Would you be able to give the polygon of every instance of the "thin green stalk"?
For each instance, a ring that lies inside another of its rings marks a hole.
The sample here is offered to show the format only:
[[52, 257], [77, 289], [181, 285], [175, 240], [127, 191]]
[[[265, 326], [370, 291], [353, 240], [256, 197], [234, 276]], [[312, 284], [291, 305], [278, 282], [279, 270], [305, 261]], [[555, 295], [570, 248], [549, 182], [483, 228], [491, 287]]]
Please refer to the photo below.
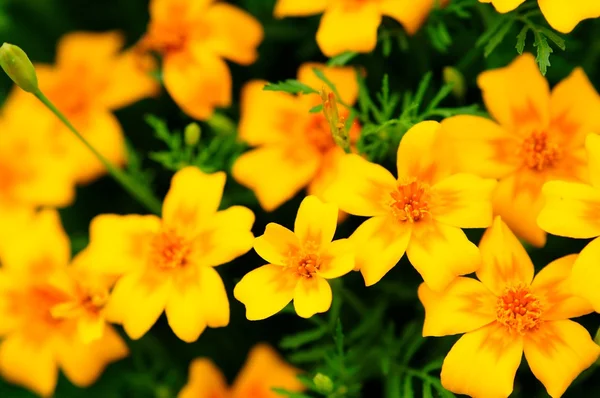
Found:
[[70, 122], [39, 89], [34, 94], [48, 109], [52, 111], [69, 130], [93, 153], [104, 166], [112, 177], [130, 194], [138, 201], [154, 214], [161, 214], [161, 202], [150, 192], [145, 187], [140, 185], [128, 175], [120, 169], [116, 167], [111, 163], [88, 142], [75, 128]]

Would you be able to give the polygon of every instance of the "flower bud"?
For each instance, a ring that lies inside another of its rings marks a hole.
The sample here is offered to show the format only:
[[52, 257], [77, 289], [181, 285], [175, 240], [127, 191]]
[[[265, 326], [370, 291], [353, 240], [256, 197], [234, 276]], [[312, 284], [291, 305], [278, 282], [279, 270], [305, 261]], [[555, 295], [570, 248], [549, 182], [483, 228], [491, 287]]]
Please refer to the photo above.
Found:
[[324, 88], [320, 93], [323, 105], [323, 113], [330, 127], [333, 138], [337, 145], [343, 148], [348, 152], [350, 148], [350, 140], [348, 132], [345, 126], [345, 119], [339, 115], [339, 113], [336, 96], [332, 91]]
[[466, 92], [466, 85], [464, 77], [461, 72], [457, 69], [452, 67], [445, 67], [443, 70], [443, 78], [446, 83], [453, 83], [452, 92], [455, 97], [461, 100], [465, 98]]
[[25, 91], [31, 93], [35, 93], [39, 90], [37, 76], [34, 67], [24, 51], [17, 46], [5, 42], [0, 48], [0, 65], [2, 68], [15, 84]]
[[186, 145], [191, 147], [197, 145], [200, 139], [201, 135], [201, 130], [200, 126], [196, 123], [191, 123], [185, 127], [184, 132], [184, 140]]
[[333, 392], [334, 386], [332, 380], [327, 376], [321, 373], [318, 373], [314, 376], [313, 381], [318, 391], [318, 392], [326, 394]]

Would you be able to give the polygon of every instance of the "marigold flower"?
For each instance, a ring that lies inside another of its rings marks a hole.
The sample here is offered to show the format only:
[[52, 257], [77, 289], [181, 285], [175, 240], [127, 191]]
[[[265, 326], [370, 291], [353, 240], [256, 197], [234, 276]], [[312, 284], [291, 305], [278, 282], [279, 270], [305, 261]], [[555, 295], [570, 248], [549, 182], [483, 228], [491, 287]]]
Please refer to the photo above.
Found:
[[[311, 94], [296, 96], [282, 92], [264, 91], [265, 81], [254, 81], [247, 84], [242, 91], [241, 106], [241, 116], [239, 128], [240, 137], [250, 145], [258, 147], [240, 156], [233, 165], [232, 175], [239, 183], [252, 189], [264, 210], [271, 211], [290, 199], [308, 184], [308, 193], [320, 197], [335, 178], [340, 160], [345, 152], [335, 143], [328, 122], [322, 112], [310, 113], [311, 108], [321, 103], [319, 94]], [[355, 71], [351, 68], [327, 68], [323, 65], [308, 63], [301, 66], [298, 72], [298, 80], [318, 91], [324, 84], [313, 72], [313, 68], [319, 68], [336, 87], [342, 101], [351, 106], [356, 100], [358, 93]], [[349, 131], [351, 141], [357, 141], [361, 129], [355, 123]], [[348, 110], [340, 107], [339, 116], [348, 117]]]
[[215, 2], [211, 0], [152, 0], [150, 4], [150, 22], [146, 35], [140, 43], [141, 50], [152, 50], [162, 55], [163, 61], [162, 75], [165, 88], [181, 109], [192, 117], [203, 120], [210, 118], [215, 107], [228, 107], [231, 103], [231, 75], [228, 67], [223, 58], [245, 66], [255, 62], [257, 55], [256, 49], [263, 39], [263, 29], [259, 22], [249, 14], [238, 8], [223, 2]]
[[246, 315], [249, 320], [259, 320], [267, 318], [282, 310], [293, 299], [296, 312], [301, 317], [308, 318], [318, 313], [326, 312], [330, 308], [332, 300], [332, 291], [327, 279], [337, 278], [351, 271], [354, 267], [354, 251], [348, 239], [332, 240], [337, 226], [338, 208], [332, 204], [325, 204], [314, 196], [308, 196], [303, 200], [298, 211], [293, 232], [284, 227], [274, 223], [268, 224], [263, 235], [254, 240], [254, 250], [269, 263], [250, 272], [234, 288], [234, 296], [246, 306]]
[[302, 392], [305, 388], [296, 377], [300, 371], [287, 364], [274, 349], [267, 345], [262, 343], [254, 346], [249, 353], [247, 360], [232, 386], [228, 387], [224, 376], [211, 360], [206, 358], [195, 359], [190, 366], [188, 382], [180, 392], [178, 398], [214, 397], [225, 398], [246, 398], [250, 397], [271, 398], [276, 398], [280, 396], [271, 389], [276, 388], [282, 388], [291, 392]]
[[[0, 242], [0, 258], [2, 265], [0, 272], [0, 315], [2, 319], [0, 351], [0, 373], [8, 381], [22, 385], [42, 396], [51, 396], [57, 383], [59, 367], [73, 384], [82, 387], [91, 385], [100, 375], [108, 364], [128, 355], [128, 348], [115, 330], [106, 323], [102, 315], [104, 302], [98, 298], [108, 296], [108, 285], [94, 279], [91, 273], [74, 279], [74, 272], [84, 271], [68, 265], [70, 258], [69, 241], [60, 224], [58, 213], [53, 210], [47, 210], [35, 215], [29, 223], [18, 228]], [[92, 285], [97, 286], [94, 291], [87, 288]]]
[[546, 183], [542, 190], [545, 202], [538, 218], [538, 224], [543, 230], [556, 235], [578, 238], [596, 238], [583, 249], [574, 264], [572, 276], [574, 293], [590, 301], [596, 312], [600, 312], [600, 269], [598, 262], [600, 255], [600, 224], [597, 219], [600, 212], [600, 136], [591, 133], [586, 139], [586, 147], [588, 156], [591, 185], [573, 182], [553, 181]]
[[[539, 7], [551, 27], [560, 32], [565, 33], [570, 33], [580, 21], [587, 19], [600, 17], [600, 3], [595, 0], [575, 0], [571, 1], [561, 0], [538, 0]], [[520, 5], [526, 0], [478, 0], [483, 3], [492, 3], [498, 12], [502, 13], [506, 13], [516, 9]]]
[[483, 228], [490, 225], [492, 220], [491, 193], [495, 185], [495, 181], [468, 174], [450, 174], [449, 169], [439, 166], [445, 163], [436, 149], [440, 126], [438, 122], [428, 121], [417, 124], [405, 134], [398, 148], [397, 163], [398, 179], [382, 166], [371, 163], [357, 155], [348, 155], [343, 159], [338, 178], [326, 194], [327, 199], [339, 204], [340, 208], [348, 213], [371, 218], [363, 223], [349, 239], [357, 248], [356, 269], [360, 269], [367, 286], [375, 284], [392, 268], [397, 264], [405, 252], [413, 265], [432, 289], [441, 290], [457, 276], [474, 272], [480, 265], [480, 256], [477, 247], [468, 240], [461, 228]]
[[590, 302], [572, 295], [570, 274], [577, 255], [569, 255], [551, 262], [534, 278], [534, 267], [524, 248], [502, 220], [497, 216], [492, 227], [487, 230], [479, 244], [483, 261], [477, 273], [478, 280], [459, 276], [445, 291], [436, 293], [423, 284], [419, 287], [419, 297], [425, 308], [424, 336], [442, 336], [465, 333], [451, 349], [444, 361], [441, 372], [441, 380], [444, 387], [456, 393], [479, 397], [508, 397], [513, 389], [513, 383], [523, 352], [533, 373], [545, 386], [550, 396], [559, 398], [575, 378], [599, 358], [600, 350], [584, 327], [568, 319], [592, 312]]
[[234, 206], [218, 212], [226, 177], [225, 173], [205, 174], [195, 167], [186, 167], [175, 174], [172, 180], [171, 187], [164, 201], [162, 219], [153, 215], [100, 215], [92, 221], [90, 229], [90, 244], [86, 251], [87, 261], [95, 264], [95, 269], [110, 275], [121, 276], [116, 283], [107, 306], [107, 315], [110, 320], [123, 324], [125, 330], [132, 339], [138, 339], [148, 331], [164, 310], [172, 330], [179, 338], [187, 342], [196, 341], [206, 327], [223, 327], [229, 323], [229, 303], [223, 282], [214, 267], [224, 264], [249, 251], [252, 246], [253, 236], [250, 230], [254, 221], [254, 214], [246, 207]]
[[376, 47], [377, 39], [377, 31], [383, 16], [388, 16], [401, 23], [409, 34], [414, 34], [420, 27], [436, 4], [436, 0], [342, 0], [278, 0], [275, 6], [274, 15], [279, 18], [291, 16], [306, 16], [323, 13], [316, 39], [322, 52], [329, 57], [337, 55], [345, 51], [370, 52]]
[[547, 81], [542, 77], [532, 55], [526, 54], [518, 58], [507, 67], [485, 72], [479, 76], [478, 83], [483, 93], [484, 102], [495, 121], [481, 117], [464, 115], [448, 118], [442, 122], [444, 145], [456, 154], [455, 159], [458, 170], [475, 173], [484, 177], [496, 178], [500, 180], [493, 197], [494, 212], [501, 217], [518, 236], [537, 246], [544, 246], [547, 236], [535, 222], [543, 203], [541, 189], [546, 181], [559, 179], [574, 181], [588, 181], [584, 145], [585, 136], [592, 131], [600, 131], [600, 98], [581, 69], [576, 69], [550, 92]]

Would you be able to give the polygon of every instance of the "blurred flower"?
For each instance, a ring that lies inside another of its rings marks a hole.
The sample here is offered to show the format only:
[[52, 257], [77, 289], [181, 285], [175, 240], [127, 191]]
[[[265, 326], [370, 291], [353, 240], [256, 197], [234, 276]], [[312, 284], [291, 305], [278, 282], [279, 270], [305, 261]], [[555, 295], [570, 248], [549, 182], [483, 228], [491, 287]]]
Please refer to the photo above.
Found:
[[[103, 302], [98, 300], [99, 294], [107, 296], [109, 287], [95, 280], [93, 274], [87, 274], [88, 278], [73, 278], [74, 267], [68, 265], [70, 257], [69, 241], [60, 224], [58, 213], [52, 209], [37, 213], [30, 222], [16, 229], [13, 234], [0, 242], [0, 258], [2, 265], [0, 272], [0, 316], [2, 320], [0, 335], [3, 339], [0, 345], [0, 372], [6, 380], [24, 386], [42, 396], [52, 396], [57, 382], [59, 367], [73, 384], [82, 387], [90, 385], [98, 378], [107, 365], [128, 355], [128, 348], [113, 328], [105, 323], [103, 316]], [[97, 289], [93, 292], [85, 288], [90, 284], [96, 284]], [[69, 316], [65, 316], [65, 306], [70, 307]]]
[[375, 49], [377, 41], [377, 31], [383, 16], [388, 16], [401, 23], [409, 34], [414, 34], [420, 27], [436, 4], [436, 0], [378, 0], [374, 1], [354, 0], [278, 0], [275, 7], [274, 15], [279, 18], [291, 16], [307, 16], [324, 12], [316, 38], [322, 52], [329, 57], [337, 55], [345, 51], [353, 51], [365, 53], [370, 52]]
[[[309, 113], [309, 109], [322, 103], [319, 94], [308, 94], [297, 96], [281, 92], [263, 91], [266, 82], [254, 81], [247, 84], [243, 89], [241, 102], [240, 137], [250, 145], [259, 147], [241, 155], [233, 165], [232, 175], [239, 183], [252, 189], [265, 210], [272, 211], [291, 198], [308, 184], [308, 193], [320, 197], [335, 178], [340, 160], [344, 155], [344, 151], [336, 145], [327, 120], [322, 112]], [[298, 80], [317, 91], [325, 85], [314, 73], [312, 69], [317, 68], [335, 85], [343, 102], [351, 106], [356, 100], [359, 91], [354, 68], [328, 68], [318, 64], [303, 64], [298, 71]], [[357, 141], [361, 129], [355, 123], [350, 130], [351, 141]], [[347, 117], [348, 110], [340, 107], [339, 114]]]
[[357, 249], [356, 268], [360, 270], [367, 286], [377, 283], [406, 253], [410, 261], [430, 287], [436, 291], [444, 289], [456, 276], [471, 273], [479, 267], [481, 261], [479, 251], [475, 245], [468, 240], [461, 228], [481, 228], [489, 226], [492, 220], [491, 194], [495, 186], [495, 181], [468, 174], [451, 174], [448, 168], [443, 167], [446, 163], [437, 149], [440, 124], [432, 121], [418, 123], [405, 134], [398, 148], [397, 163], [398, 179], [382, 166], [371, 163], [357, 155], [348, 155], [343, 159], [338, 178], [326, 194], [327, 199], [339, 204], [340, 208], [348, 213], [370, 218], [359, 227], [349, 239]]
[[205, 174], [195, 167], [186, 167], [175, 174], [172, 180], [171, 187], [163, 203], [163, 217], [132, 215], [100, 215], [93, 220], [90, 229], [90, 244], [86, 250], [86, 260], [93, 264], [95, 269], [109, 275], [122, 275], [117, 281], [107, 305], [107, 315], [110, 320], [123, 324], [125, 330], [132, 339], [137, 339], [145, 334], [165, 310], [169, 324], [176, 335], [186, 342], [196, 341], [206, 327], [223, 327], [229, 323], [229, 303], [223, 282], [214, 267], [231, 261], [249, 251], [252, 246], [253, 236], [250, 231], [254, 220], [254, 214], [246, 207], [234, 206], [222, 211], [217, 211], [220, 203], [226, 178], [225, 173]]
[[[100, 33], [75, 32], [66, 35], [59, 41], [56, 65], [36, 65], [40, 89], [96, 149], [110, 161], [121, 166], [126, 162], [126, 149], [122, 129], [117, 119], [111, 112], [155, 93], [158, 86], [149, 74], [149, 68], [139, 56], [130, 51], [119, 53], [124, 41], [122, 36], [116, 32]], [[47, 109], [34, 97], [16, 88], [8, 98], [3, 110], [3, 117], [11, 127], [9, 133], [19, 135], [27, 134], [46, 147], [58, 162], [67, 162], [76, 182], [86, 183], [100, 176], [106, 172], [104, 167], [94, 155]]]
[[259, 320], [267, 318], [282, 310], [293, 299], [296, 312], [301, 317], [308, 318], [317, 313], [325, 312], [330, 308], [332, 300], [332, 291], [327, 279], [337, 278], [351, 271], [354, 266], [354, 251], [347, 239], [333, 240], [337, 224], [338, 208], [332, 204], [325, 204], [314, 196], [308, 196], [303, 200], [298, 211], [293, 232], [278, 224], [271, 223], [266, 226], [265, 234], [255, 239], [254, 248], [259, 255], [270, 263], [252, 271], [243, 277], [234, 290], [234, 296], [246, 306], [246, 315], [249, 320]]
[[538, 219], [539, 226], [544, 230], [552, 234], [576, 238], [596, 238], [583, 249], [574, 264], [572, 276], [573, 283], [572, 287], [574, 293], [585, 298], [591, 302], [596, 312], [600, 312], [600, 238], [600, 224], [598, 215], [600, 214], [600, 136], [591, 133], [586, 139], [591, 185], [573, 182], [552, 181], [545, 184], [542, 191], [546, 203], [540, 212]]
[[215, 107], [228, 107], [231, 103], [231, 75], [228, 67], [223, 58], [244, 65], [249, 65], [255, 62], [258, 55], [256, 50], [263, 38], [263, 28], [256, 19], [241, 9], [225, 3], [208, 0], [151, 0], [150, 5], [150, 22], [146, 35], [140, 43], [140, 50], [145, 51], [152, 50], [163, 56], [162, 75], [165, 88], [183, 111], [192, 117], [203, 120], [210, 118]]
[[594, 363], [600, 354], [600, 348], [593, 341], [585, 328], [569, 319], [589, 313], [593, 310], [588, 302], [572, 295], [570, 275], [576, 255], [565, 256], [550, 263], [534, 278], [534, 267], [524, 248], [501, 219], [497, 217], [492, 227], [485, 232], [480, 244], [483, 263], [477, 273], [479, 280], [463, 277], [457, 278], [444, 292], [435, 293], [424, 284], [419, 287], [419, 295], [426, 312], [423, 336], [443, 336], [465, 333], [451, 349], [444, 361], [441, 372], [442, 385], [453, 392], [478, 397], [486, 396], [507, 397], [512, 393], [514, 378], [524, 353], [531, 371], [545, 386], [550, 396], [559, 398], [575, 378], [584, 370]]
[[[551, 27], [562, 33], [570, 33], [578, 23], [585, 19], [600, 17], [600, 3], [596, 0], [538, 0], [539, 7]], [[478, 0], [483, 3], [492, 3], [498, 12], [506, 13], [514, 10], [526, 0]]]
[[482, 90], [485, 104], [496, 122], [482, 117], [464, 115], [448, 118], [442, 122], [442, 135], [445, 139], [443, 144], [454, 156], [458, 170], [475, 173], [482, 176], [501, 179], [493, 195], [494, 212], [502, 218], [516, 234], [536, 246], [545, 246], [546, 235], [535, 221], [543, 204], [541, 189], [544, 182], [558, 179], [574, 181], [588, 181], [584, 143], [585, 137], [589, 132], [600, 131], [600, 98], [581, 69], [577, 69], [550, 92], [547, 81], [542, 77], [532, 55], [526, 54], [518, 58], [507, 67], [485, 72], [479, 76], [478, 83]]
[[282, 396], [271, 389], [276, 388], [281, 388], [291, 392], [299, 392], [305, 389], [296, 376], [301, 372], [288, 364], [269, 346], [265, 344], [258, 344], [252, 348], [244, 366], [238, 375], [233, 385], [228, 387], [224, 376], [211, 360], [206, 358], [195, 359], [190, 366], [188, 382], [180, 392], [177, 398], [196, 398], [200, 397], [229, 398], [276, 398]]

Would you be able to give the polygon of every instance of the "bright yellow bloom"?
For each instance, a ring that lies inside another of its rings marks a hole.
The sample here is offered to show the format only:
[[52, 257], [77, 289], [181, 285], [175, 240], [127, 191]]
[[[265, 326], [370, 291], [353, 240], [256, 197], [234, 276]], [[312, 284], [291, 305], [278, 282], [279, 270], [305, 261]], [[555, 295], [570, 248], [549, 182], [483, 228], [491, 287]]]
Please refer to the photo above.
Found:
[[275, 7], [274, 14], [279, 18], [290, 16], [305, 16], [324, 13], [317, 34], [317, 42], [323, 53], [329, 57], [337, 55], [345, 51], [370, 52], [376, 47], [377, 39], [377, 31], [383, 16], [388, 16], [401, 23], [409, 34], [414, 34], [420, 27], [436, 4], [436, 0], [278, 0]]
[[281, 396], [271, 389], [277, 387], [292, 392], [300, 392], [305, 389], [296, 376], [301, 372], [290, 366], [269, 346], [265, 344], [258, 344], [252, 348], [244, 366], [238, 375], [233, 385], [228, 387], [224, 376], [211, 360], [206, 358], [199, 358], [193, 361], [190, 366], [188, 382], [180, 392], [177, 398], [276, 398]]
[[442, 385], [453, 392], [474, 397], [507, 397], [512, 393], [515, 375], [524, 353], [532, 373], [543, 383], [551, 397], [560, 397], [575, 378], [596, 361], [600, 354], [600, 348], [594, 343], [586, 329], [569, 319], [592, 312], [590, 302], [572, 295], [570, 275], [576, 255], [565, 256], [550, 263], [534, 278], [534, 267], [526, 251], [503, 221], [498, 216], [492, 227], [486, 231], [480, 243], [483, 262], [477, 273], [479, 280], [463, 277], [457, 278], [444, 292], [435, 293], [424, 284], [419, 287], [419, 297], [425, 308], [424, 336], [442, 336], [465, 333], [456, 343], [445, 358], [441, 372]]
[[107, 365], [128, 355], [127, 346], [114, 329], [104, 321], [103, 308], [108, 292], [108, 284], [76, 265], [69, 266], [70, 252], [69, 241], [60, 224], [58, 213], [52, 209], [36, 214], [34, 218], [0, 243], [0, 259], [2, 266], [0, 273], [0, 335], [3, 339], [0, 345], [0, 373], [8, 381], [22, 385], [42, 396], [51, 396], [55, 388], [59, 367], [73, 384], [83, 387], [91, 385], [100, 375]]
[[583, 249], [574, 264], [572, 276], [574, 293], [590, 301], [596, 312], [600, 312], [600, 268], [599, 264], [600, 254], [600, 227], [599, 217], [600, 213], [600, 136], [591, 133], [586, 139], [586, 147], [588, 156], [591, 185], [571, 182], [553, 181], [545, 184], [542, 191], [545, 199], [545, 204], [540, 213], [538, 219], [539, 226], [546, 231], [553, 234], [575, 238], [596, 238]]
[[550, 92], [548, 84], [540, 73], [532, 55], [526, 54], [516, 59], [513, 63], [506, 67], [482, 73], [478, 80], [486, 106], [495, 121], [481, 117], [464, 115], [448, 118], [442, 122], [444, 145], [455, 153], [456, 166], [461, 171], [471, 172], [482, 176], [501, 179], [493, 195], [494, 212], [501, 217], [518, 236], [537, 246], [544, 246], [547, 236], [535, 222], [543, 203], [541, 192], [542, 185], [547, 181], [559, 179], [575, 181], [588, 181], [584, 143], [585, 137], [589, 132], [600, 131], [600, 98], [582, 70], [578, 68]]
[[95, 264], [96, 269], [110, 275], [122, 275], [116, 283], [107, 306], [108, 318], [115, 322], [122, 323], [125, 330], [132, 339], [138, 339], [148, 331], [165, 310], [169, 324], [176, 335], [186, 342], [196, 341], [206, 327], [223, 327], [229, 323], [229, 303], [223, 282], [214, 267], [229, 262], [250, 250], [252, 246], [253, 236], [250, 230], [254, 221], [254, 214], [246, 207], [234, 206], [218, 212], [226, 177], [223, 172], [207, 175], [195, 167], [187, 167], [176, 173], [172, 180], [171, 187], [164, 201], [162, 219], [153, 215], [100, 215], [93, 220], [90, 229], [90, 244], [86, 251], [86, 261]]
[[282, 310], [293, 299], [296, 312], [301, 317], [308, 318], [318, 313], [326, 312], [330, 308], [332, 300], [332, 291], [327, 279], [337, 278], [351, 271], [354, 267], [354, 252], [351, 243], [346, 239], [332, 241], [337, 226], [338, 208], [332, 204], [325, 204], [314, 196], [308, 196], [303, 200], [298, 211], [293, 232], [280, 225], [273, 223], [267, 225], [264, 235], [256, 238], [253, 245], [256, 252], [269, 263], [252, 271], [243, 277], [234, 290], [234, 296], [246, 306], [246, 315], [249, 320], [259, 320], [267, 318]]
[[251, 65], [258, 56], [256, 50], [263, 38], [263, 29], [259, 22], [249, 14], [238, 8], [228, 4], [211, 0], [151, 0], [150, 5], [150, 22], [146, 35], [140, 44], [143, 50], [152, 50], [158, 52], [163, 57], [163, 81], [166, 89], [182, 110], [192, 117], [199, 119], [209, 119], [215, 107], [228, 107], [231, 103], [231, 75], [225, 59], [244, 65]]
[[[235, 163], [232, 170], [233, 177], [241, 184], [250, 188], [254, 191], [262, 207], [268, 211], [272, 211], [291, 198], [308, 184], [308, 193], [320, 197], [335, 178], [340, 160], [345, 152], [334, 142], [329, 125], [322, 112], [310, 113], [311, 108], [321, 103], [319, 94], [311, 94], [296, 96], [281, 92], [263, 91], [266, 82], [254, 81], [247, 84], [243, 89], [241, 101], [240, 137], [250, 145], [258, 147], [242, 155]], [[298, 80], [318, 91], [325, 85], [317, 78], [311, 69], [319, 68], [331, 82], [336, 85], [342, 101], [350, 105], [355, 102], [358, 94], [358, 85], [356, 79], [356, 73], [353, 68], [328, 68], [318, 64], [303, 64], [298, 71]], [[355, 141], [360, 133], [358, 125], [354, 125], [349, 132], [351, 139]], [[348, 116], [348, 111], [339, 106], [340, 115]]]
[[405, 134], [398, 148], [397, 162], [398, 178], [380, 165], [370, 163], [357, 155], [347, 155], [343, 160], [338, 178], [326, 195], [329, 200], [339, 204], [340, 208], [348, 213], [371, 218], [364, 222], [349, 238], [357, 248], [356, 266], [361, 272], [367, 286], [377, 283], [406, 253], [410, 261], [430, 287], [435, 290], [443, 289], [458, 275], [471, 273], [479, 267], [480, 257], [478, 248], [468, 240], [461, 228], [484, 228], [492, 223], [491, 193], [496, 182], [468, 174], [450, 174], [449, 169], [438, 166], [445, 163], [438, 152], [438, 142], [439, 122], [428, 121], [417, 124]]
[[[59, 41], [56, 65], [36, 65], [40, 88], [45, 94], [95, 148], [114, 164], [121, 165], [126, 162], [126, 150], [122, 128], [111, 111], [116, 110], [155, 93], [158, 87], [156, 83], [148, 74], [149, 69], [142, 58], [130, 51], [120, 52], [124, 42], [123, 36], [115, 32], [99, 33], [76, 32], [65, 36]], [[10, 132], [17, 135], [30, 134], [59, 162], [67, 162], [76, 182], [86, 183], [105, 173], [105, 168], [87, 148], [48, 110], [36, 98], [16, 88], [4, 106], [3, 113], [7, 123], [11, 126]]]
[[[549, 24], [558, 31], [564, 33], [570, 33], [580, 21], [587, 19], [600, 17], [600, 3], [596, 0], [538, 0], [539, 7]], [[478, 0], [483, 3], [492, 3], [498, 12], [505, 13], [514, 10], [526, 0]]]

